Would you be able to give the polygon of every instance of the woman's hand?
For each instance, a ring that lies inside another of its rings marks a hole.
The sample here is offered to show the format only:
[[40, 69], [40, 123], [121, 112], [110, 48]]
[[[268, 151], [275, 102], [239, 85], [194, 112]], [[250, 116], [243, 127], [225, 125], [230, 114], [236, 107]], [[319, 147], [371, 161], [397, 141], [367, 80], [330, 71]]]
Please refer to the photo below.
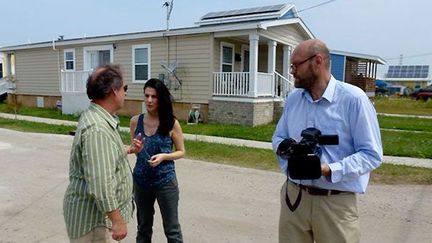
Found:
[[134, 153], [136, 154], [140, 152], [142, 150], [144, 146], [143, 145], [144, 140], [143, 140], [139, 138], [134, 138], [132, 141], [132, 143], [127, 150], [127, 153], [130, 154]]
[[161, 162], [165, 160], [164, 157], [165, 159], [165, 154], [161, 153], [159, 154], [154, 155], [148, 160], [148, 164], [149, 163], [151, 167], [155, 167], [159, 165]]

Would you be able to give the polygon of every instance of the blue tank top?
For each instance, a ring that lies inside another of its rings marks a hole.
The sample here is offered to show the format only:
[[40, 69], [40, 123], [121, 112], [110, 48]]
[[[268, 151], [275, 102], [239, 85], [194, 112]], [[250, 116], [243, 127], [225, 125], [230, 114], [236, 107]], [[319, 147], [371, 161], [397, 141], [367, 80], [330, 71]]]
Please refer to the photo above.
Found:
[[162, 186], [174, 179], [176, 175], [175, 170], [174, 161], [172, 160], [161, 162], [157, 167], [151, 167], [147, 161], [154, 155], [160, 153], [171, 153], [173, 143], [171, 137], [168, 135], [161, 135], [158, 130], [154, 135], [147, 136], [144, 130], [143, 122], [144, 118], [144, 114], [141, 114], [138, 119], [137, 125], [134, 133], [136, 137], [140, 132], [144, 139], [144, 148], [137, 156], [137, 160], [133, 172], [133, 176], [136, 183], [140, 186], [145, 188]]

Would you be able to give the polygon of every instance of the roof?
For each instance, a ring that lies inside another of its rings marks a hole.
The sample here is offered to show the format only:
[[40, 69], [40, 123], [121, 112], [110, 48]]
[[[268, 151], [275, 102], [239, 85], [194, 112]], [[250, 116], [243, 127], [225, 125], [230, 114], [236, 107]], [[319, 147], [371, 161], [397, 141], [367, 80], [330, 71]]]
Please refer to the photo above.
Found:
[[371, 60], [384, 65], [386, 64], [386, 61], [382, 58], [378, 56], [365, 54], [356, 53], [343, 51], [335, 50], [330, 50], [330, 53], [333, 54], [341, 55], [349, 57], [359, 58], [360, 59]]
[[386, 74], [386, 78], [409, 78], [407, 79], [414, 78], [421, 78], [425, 79], [429, 77], [429, 65], [390, 65]]
[[285, 25], [298, 25], [303, 32], [310, 38], [315, 38], [313, 34], [300, 18], [297, 16], [295, 6], [291, 4], [276, 5], [261, 7], [208, 13], [201, 18], [200, 26], [172, 29], [168, 31], [164, 30], [149, 31], [99, 36], [47, 41], [29, 44], [9, 46], [0, 48], [0, 51], [12, 51], [22, 49], [40, 48], [78, 44], [88, 44], [100, 42], [109, 42], [134, 39], [149, 38], [171, 36], [230, 31], [260, 29], [265, 30], [270, 27]]
[[214, 12], [207, 13], [206, 15], [202, 16], [199, 22], [197, 22], [200, 26], [207, 25], [227, 23], [243, 22], [248, 21], [255, 20], [273, 20], [278, 19], [298, 17], [296, 11], [294, 4], [280, 4], [278, 5], [264, 6], [260, 7], [240, 9], [231, 10]]
[[203, 26], [173, 29], [168, 31], [162, 30], [143, 32], [139, 32], [120, 34], [108, 35], [92, 37], [88, 37], [50, 41], [4, 47], [0, 48], [0, 51], [12, 51], [22, 49], [26, 49], [46, 47], [70, 45], [75, 44], [87, 44], [101, 42], [105, 42], [136, 39], [183, 35], [205, 33], [242, 30], [255, 29], [261, 29], [265, 30], [270, 27], [293, 24], [299, 25], [300, 27], [309, 38], [315, 38], [312, 33], [300, 18], [293, 18], [289, 19], [285, 19], [268, 21], [260, 21], [240, 23], [227, 24]]

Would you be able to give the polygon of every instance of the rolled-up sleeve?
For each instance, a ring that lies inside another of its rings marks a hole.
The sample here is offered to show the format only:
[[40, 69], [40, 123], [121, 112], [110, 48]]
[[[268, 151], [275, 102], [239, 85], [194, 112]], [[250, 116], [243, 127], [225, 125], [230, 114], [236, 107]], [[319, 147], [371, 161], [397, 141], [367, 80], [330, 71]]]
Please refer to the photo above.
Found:
[[332, 173], [331, 180], [334, 183], [342, 181], [348, 181], [359, 177], [359, 176], [370, 172], [382, 164], [383, 156], [383, 152], [380, 131], [376, 113], [374, 107], [366, 96], [362, 96], [357, 99], [351, 104], [349, 120], [350, 124], [350, 131], [352, 135], [354, 153], [346, 157], [339, 161], [329, 164]]

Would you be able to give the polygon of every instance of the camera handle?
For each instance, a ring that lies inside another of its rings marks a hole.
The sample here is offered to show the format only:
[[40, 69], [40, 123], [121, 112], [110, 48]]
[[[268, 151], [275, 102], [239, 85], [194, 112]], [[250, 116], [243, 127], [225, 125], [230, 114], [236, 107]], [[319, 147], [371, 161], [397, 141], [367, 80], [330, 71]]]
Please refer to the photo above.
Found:
[[294, 204], [292, 204], [289, 198], [288, 191], [288, 184], [290, 183], [288, 178], [287, 177], [286, 188], [286, 195], [285, 200], [287, 205], [291, 212], [294, 212], [298, 207], [300, 203], [302, 195], [302, 190], [303, 189], [299, 188], [299, 192], [295, 201]]

